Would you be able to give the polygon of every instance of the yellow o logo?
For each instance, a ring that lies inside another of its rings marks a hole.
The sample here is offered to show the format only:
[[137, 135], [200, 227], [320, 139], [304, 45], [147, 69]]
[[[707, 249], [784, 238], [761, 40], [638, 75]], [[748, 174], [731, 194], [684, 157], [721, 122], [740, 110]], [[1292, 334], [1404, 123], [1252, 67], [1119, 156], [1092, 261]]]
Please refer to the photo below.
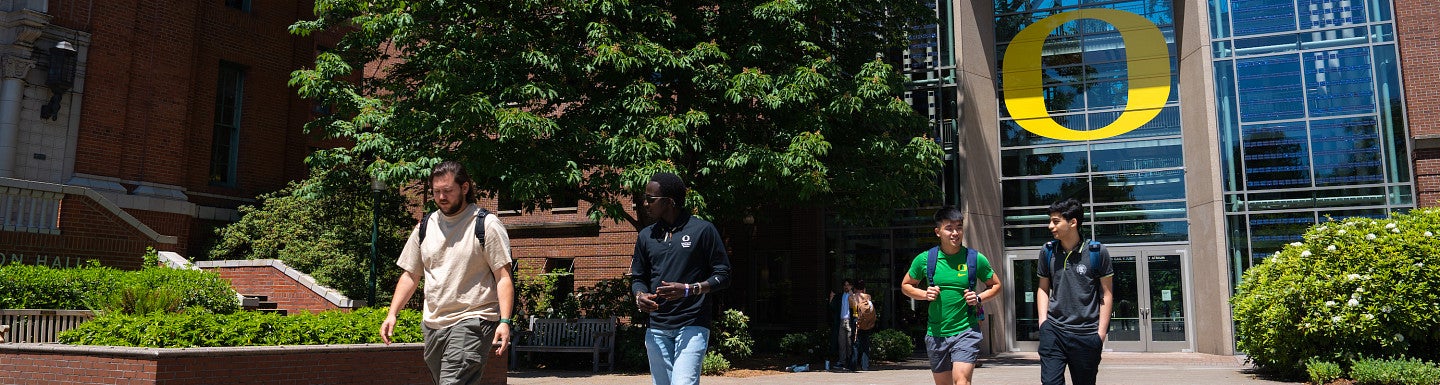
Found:
[[[1163, 34], [1151, 21], [1131, 12], [1109, 9], [1080, 9], [1046, 17], [1019, 32], [1011, 42], [1005, 54], [1003, 67], [1004, 99], [1011, 115], [1021, 127], [1035, 134], [1053, 139], [1071, 141], [1097, 140], [1121, 135], [1140, 127], [1158, 115], [1169, 97], [1171, 82], [1169, 54]], [[1111, 24], [1119, 31], [1126, 50], [1129, 87], [1126, 108], [1114, 122], [1097, 130], [1079, 131], [1062, 126], [1049, 115], [1043, 98], [1042, 49], [1051, 32], [1063, 24], [1077, 19], [1097, 19]]]

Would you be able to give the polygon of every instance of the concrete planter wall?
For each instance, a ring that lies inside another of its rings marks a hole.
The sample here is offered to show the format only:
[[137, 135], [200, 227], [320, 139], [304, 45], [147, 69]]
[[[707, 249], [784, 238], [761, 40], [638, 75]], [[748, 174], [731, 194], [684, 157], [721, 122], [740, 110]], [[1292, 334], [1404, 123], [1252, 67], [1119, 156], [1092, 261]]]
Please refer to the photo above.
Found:
[[[423, 343], [383, 345], [378, 344], [209, 348], [144, 348], [17, 343], [0, 344], [0, 383], [91, 384], [161, 384], [165, 385], [238, 383], [259, 384], [432, 384], [430, 373], [423, 360]], [[485, 367], [485, 384], [506, 384], [506, 357], [491, 357]]]

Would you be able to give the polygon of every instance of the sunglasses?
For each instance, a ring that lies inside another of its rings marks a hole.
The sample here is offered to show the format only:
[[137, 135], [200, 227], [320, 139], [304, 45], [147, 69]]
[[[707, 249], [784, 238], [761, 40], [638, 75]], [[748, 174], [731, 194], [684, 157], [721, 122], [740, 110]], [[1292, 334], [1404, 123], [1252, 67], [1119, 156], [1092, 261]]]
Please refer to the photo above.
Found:
[[653, 196], [648, 194], [644, 194], [644, 199], [647, 204], [653, 204], [660, 199], [664, 198], [668, 198], [669, 197], [659, 196]]

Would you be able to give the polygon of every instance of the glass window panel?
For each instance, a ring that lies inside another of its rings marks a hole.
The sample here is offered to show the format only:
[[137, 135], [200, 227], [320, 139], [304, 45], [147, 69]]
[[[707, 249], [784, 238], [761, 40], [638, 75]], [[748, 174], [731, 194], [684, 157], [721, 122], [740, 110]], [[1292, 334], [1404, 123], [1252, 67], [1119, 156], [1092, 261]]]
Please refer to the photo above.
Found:
[[1110, 223], [1094, 223], [1095, 238], [1103, 241], [1123, 239], [1126, 243], [1153, 242], [1171, 242], [1188, 240], [1188, 223], [1184, 221], [1160, 221], [1156, 222]]
[[[1051, 12], [1041, 12], [1022, 14], [1008, 14], [996, 17], [995, 23], [996, 29], [996, 43], [1008, 43], [1020, 31], [1040, 20], [1051, 15]], [[997, 6], [996, 10], [996, 14], [1004, 13], [1005, 9]], [[1024, 1], [1016, 1], [1017, 5], [1023, 5]]]
[[1301, 75], [1299, 59], [1297, 55], [1279, 55], [1266, 57], [1236, 60], [1240, 106], [1240, 115], [1243, 121], [1258, 121], [1301, 118], [1305, 117], [1303, 79]]
[[1252, 193], [1248, 194], [1248, 209], [1255, 211], [1314, 209], [1316, 202], [1312, 190], [1300, 190], [1298, 191], [1289, 191], [1269, 193]]
[[1038, 259], [1025, 259], [1012, 261], [1010, 282], [1016, 285], [1012, 302], [1015, 310], [1015, 340], [1020, 341], [1039, 341], [1038, 311], [1034, 294], [1038, 286]]
[[1311, 117], [1316, 117], [1370, 113], [1375, 112], [1373, 79], [1371, 75], [1370, 56], [1369, 49], [1362, 47], [1338, 50], [1308, 52], [1301, 55], [1304, 60], [1308, 104]]
[[1376, 21], [1387, 21], [1391, 20], [1391, 0], [1363, 0], [1367, 5], [1368, 10], [1367, 14]]
[[1316, 206], [1321, 207], [1346, 207], [1386, 205], [1386, 187], [1372, 187], [1348, 188], [1315, 190]]
[[1092, 170], [1096, 172], [1135, 170], [1162, 168], [1173, 168], [1183, 166], [1181, 139], [1177, 138], [1168, 139], [1146, 140], [1092, 144], [1091, 149], [1091, 162]]
[[1411, 165], [1407, 155], [1408, 138], [1405, 119], [1403, 113], [1404, 105], [1401, 99], [1403, 93], [1397, 66], [1398, 62], [1394, 45], [1377, 45], [1373, 49], [1375, 67], [1380, 131], [1386, 143], [1385, 157], [1388, 174], [1387, 183], [1407, 183], [1411, 181]]
[[1138, 201], [1184, 199], [1184, 170], [1166, 170], [1158, 171], [1096, 175], [1092, 177], [1094, 203], [1114, 203]]
[[1213, 58], [1227, 58], [1234, 55], [1231, 41], [1227, 40], [1213, 41], [1212, 44]]
[[1096, 205], [1092, 208], [1097, 222], [1118, 221], [1144, 221], [1166, 219], [1186, 219], [1187, 209], [1185, 202], [1169, 202], [1165, 203], [1130, 204], [1116, 205]]
[[1223, 175], [1224, 190], [1228, 192], [1242, 190], [1241, 186], [1243, 171], [1241, 167], [1243, 163], [1238, 160], [1241, 155], [1240, 131], [1237, 113], [1238, 107], [1234, 84], [1234, 73], [1233, 62], [1227, 60], [1215, 62], [1216, 111], [1218, 116], [1217, 125], [1219, 131], [1221, 168]]
[[1074, 84], [1082, 82], [1090, 70], [1087, 66], [1078, 66], [1049, 67], [1042, 70], [1042, 78], [1045, 85], [1060, 84]]
[[[1053, 236], [1046, 226], [1036, 226], [1032, 227], [1023, 227], [1005, 228], [1005, 243], [1006, 247], [1021, 247], [1041, 245], [1053, 239]], [[1082, 230], [1083, 233], [1089, 234], [1089, 230]]]
[[1370, 27], [1370, 35], [1369, 39], [1373, 42], [1390, 42], [1395, 40], [1393, 25], [1388, 24], [1381, 25], [1375, 25]]
[[1012, 180], [1003, 180], [1002, 185], [1002, 193], [1005, 207], [1034, 206], [1047, 206], [1056, 201], [1067, 198], [1075, 198], [1082, 201], [1089, 201], [1089, 184], [1084, 176], [1064, 177], [1038, 179]]
[[1414, 205], [1414, 194], [1411, 185], [1407, 184], [1402, 186], [1393, 186], [1388, 188], [1389, 193], [1388, 196], [1389, 204], [1393, 205], [1406, 206]]
[[1235, 35], [1239, 36], [1291, 31], [1296, 29], [1296, 12], [1294, 0], [1232, 0], [1230, 3]]
[[1361, 218], [1384, 219], [1389, 217], [1389, 210], [1382, 208], [1370, 208], [1368, 209], [1334, 210], [1335, 211], [1323, 211], [1319, 213], [1322, 218], [1327, 218], [1336, 221], [1342, 221], [1348, 218]]
[[[1000, 125], [1002, 146], [1026, 146], [1061, 143], [1059, 140], [1041, 136], [1024, 129], [1020, 124], [1012, 120], [1001, 120]], [[1062, 126], [1073, 129], [1082, 130], [1086, 127], [1084, 114], [1072, 114], [1070, 115], [1052, 115], [1051, 117], [1054, 121]]]
[[1085, 145], [1073, 145], [1069, 146], [1031, 148], [1007, 150], [1002, 150], [1002, 175], [1006, 177], [1082, 173], [1087, 171], [1087, 154]]
[[1018, 209], [1008, 208], [1004, 210], [1004, 222], [1005, 226], [1024, 226], [1028, 225], [1037, 226], [1046, 226], [1049, 222], [1049, 218], [1048, 207], [1035, 207], [1033, 208]]
[[1297, 0], [1300, 16], [1300, 24], [1301, 28], [1316, 29], [1355, 24], [1362, 24], [1367, 22], [1365, 7], [1358, 4], [1364, 0]]
[[1212, 39], [1219, 39], [1231, 37], [1230, 24], [1230, 18], [1231, 14], [1230, 5], [1230, 0], [1208, 0], [1208, 9], [1210, 13], [1210, 30]]
[[1277, 35], [1234, 40], [1236, 55], [1248, 56], [1255, 55], [1261, 55], [1297, 51], [1301, 49], [1299, 36], [1295, 34], [1285, 34], [1283, 35]]
[[1350, 46], [1367, 43], [1367, 34], [1368, 28], [1364, 27], [1333, 29], [1320, 31], [1300, 33], [1300, 45], [1301, 49], [1306, 50], [1330, 48], [1344, 46]]
[[1304, 121], [1283, 123], [1248, 125], [1243, 126], [1244, 158], [1246, 183], [1247, 189], [1254, 190], [1303, 187], [1311, 187], [1308, 139]]
[[1085, 106], [1082, 91], [1077, 85], [1057, 85], [1053, 86], [1045, 86], [1042, 94], [1048, 111], [1054, 112], [1077, 111], [1084, 110]]
[[1303, 235], [1306, 229], [1315, 223], [1315, 216], [1311, 211], [1299, 212], [1273, 213], [1253, 214], [1249, 216], [1248, 227], [1251, 232], [1251, 242], [1256, 258], [1264, 258], [1278, 251], [1286, 244], [1303, 240]]
[[1238, 212], [1245, 211], [1245, 201], [1244, 194], [1226, 193], [1224, 199], [1225, 208], [1227, 212]]
[[1105, 81], [1107, 82], [1088, 83], [1083, 86], [1087, 102], [1090, 109], [1122, 108], [1126, 106], [1128, 99], [1129, 81]]
[[1226, 217], [1228, 242], [1229, 247], [1228, 252], [1230, 256], [1230, 264], [1231, 282], [1233, 286], [1239, 283], [1242, 272], [1250, 267], [1253, 264], [1249, 257], [1249, 243], [1248, 228], [1245, 221], [1245, 216], [1241, 215], [1231, 215]]
[[[1115, 137], [1114, 139], [1135, 139], [1160, 136], [1171, 136], [1180, 134], [1180, 118], [1177, 106], [1169, 106], [1162, 109], [1158, 115], [1139, 128]], [[1091, 130], [1099, 129], [1114, 122], [1124, 111], [1110, 111], [1089, 114], [1089, 126]]]
[[1314, 150], [1316, 186], [1379, 183], [1384, 182], [1383, 167], [1379, 137], [1373, 117], [1320, 120], [1311, 122], [1312, 145]]

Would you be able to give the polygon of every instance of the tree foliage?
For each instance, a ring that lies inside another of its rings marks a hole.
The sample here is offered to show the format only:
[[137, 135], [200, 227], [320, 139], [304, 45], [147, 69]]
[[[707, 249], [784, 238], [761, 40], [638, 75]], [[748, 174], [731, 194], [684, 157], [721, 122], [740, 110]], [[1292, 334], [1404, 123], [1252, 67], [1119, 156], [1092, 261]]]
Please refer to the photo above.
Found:
[[577, 198], [593, 203], [590, 217], [637, 221], [624, 211], [655, 171], [675, 171], [693, 187], [686, 203], [706, 216], [734, 218], [766, 205], [791, 206], [824, 203], [852, 219], [934, 197], [941, 149], [927, 137], [927, 121], [899, 98], [905, 86], [898, 70], [878, 54], [894, 52], [905, 43], [906, 22], [929, 23], [929, 11], [913, 0], [727, 1], [657, 3], [603, 0], [483, 1], [317, 0], [314, 19], [293, 24], [292, 33], [344, 32], [339, 44], [319, 55], [314, 68], [294, 72], [291, 82], [303, 96], [331, 106], [335, 113], [312, 122], [307, 128], [354, 141], [354, 147], [320, 152], [317, 157], [368, 157], [370, 170], [392, 183], [425, 178], [429, 168], [443, 159], [461, 160], [486, 192], [523, 203], [527, 209], [548, 208], [553, 197]]
[[[394, 263], [416, 223], [406, 204], [407, 200], [393, 188], [374, 196], [369, 187], [369, 179], [360, 167], [337, 164], [313, 167], [311, 178], [289, 184], [285, 189], [261, 196], [257, 205], [239, 207], [240, 220], [217, 230], [219, 239], [208, 255], [208, 259], [276, 259], [315, 278], [319, 284], [336, 289], [350, 298], [359, 300], [368, 298], [371, 250], [372, 208], [379, 207], [376, 305], [383, 306], [389, 303], [401, 269]], [[378, 206], [373, 204], [378, 197]]]

